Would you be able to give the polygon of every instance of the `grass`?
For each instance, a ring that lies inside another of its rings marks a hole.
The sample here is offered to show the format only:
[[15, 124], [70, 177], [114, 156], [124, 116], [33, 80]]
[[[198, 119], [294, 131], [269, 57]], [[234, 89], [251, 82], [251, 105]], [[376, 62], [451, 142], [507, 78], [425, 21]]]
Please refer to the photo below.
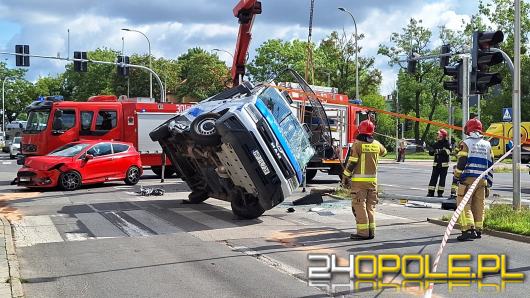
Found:
[[[505, 204], [492, 204], [489, 209], [486, 210], [484, 225], [485, 229], [508, 232], [521, 235], [530, 236], [530, 209], [524, 208], [519, 211], [514, 211], [511, 205]], [[449, 221], [453, 214], [449, 215], [443, 215], [441, 220], [445, 221]]]
[[341, 198], [341, 199], [348, 200], [351, 198], [350, 191], [349, 189], [341, 188], [343, 187], [339, 187], [335, 189], [334, 195]]

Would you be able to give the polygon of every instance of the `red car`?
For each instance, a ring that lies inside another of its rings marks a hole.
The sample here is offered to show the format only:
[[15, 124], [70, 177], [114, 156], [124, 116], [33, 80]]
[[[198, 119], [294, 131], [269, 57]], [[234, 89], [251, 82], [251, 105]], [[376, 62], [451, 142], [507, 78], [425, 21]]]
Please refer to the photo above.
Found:
[[19, 186], [32, 187], [42, 187], [49, 188], [58, 186], [65, 190], [74, 190], [84, 184], [91, 184], [109, 181], [123, 180], [126, 184], [131, 185], [138, 183], [142, 170], [140, 155], [131, 143], [96, 140], [85, 140], [66, 144], [44, 156], [27, 157], [22, 168], [18, 171], [16, 181]]

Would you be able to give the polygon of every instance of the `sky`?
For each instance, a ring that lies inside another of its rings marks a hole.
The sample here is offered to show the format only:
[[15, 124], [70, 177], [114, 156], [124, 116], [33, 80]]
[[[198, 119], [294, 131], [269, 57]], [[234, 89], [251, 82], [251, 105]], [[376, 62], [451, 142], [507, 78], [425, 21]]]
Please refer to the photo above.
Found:
[[[70, 33], [70, 56], [76, 51], [88, 51], [103, 47], [121, 50], [123, 45], [126, 54], [145, 54], [148, 48], [146, 39], [138, 33], [121, 31], [121, 28], [137, 29], [149, 36], [153, 56], [175, 59], [192, 47], [201, 47], [207, 50], [218, 48], [233, 52], [237, 36], [238, 26], [237, 20], [231, 12], [239, 0], [152, 0], [148, 1], [124, 0], [0, 0], [0, 51], [13, 52], [16, 44], [29, 44], [32, 54], [67, 57], [68, 53], [68, 29]], [[318, 42], [335, 30], [354, 31], [352, 18], [336, 8], [343, 7], [351, 11], [356, 20], [359, 34], [364, 34], [365, 38], [358, 43], [362, 49], [360, 55], [376, 57], [376, 67], [382, 70], [383, 78], [381, 93], [388, 94], [392, 90], [398, 69], [389, 67], [387, 58], [376, 53], [380, 43], [388, 43], [392, 32], [400, 32], [410, 18], [422, 19], [424, 26], [437, 30], [438, 26], [444, 25], [451, 29], [459, 29], [462, 19], [469, 20], [469, 16], [477, 11], [478, 0], [315, 0], [313, 30], [313, 40]], [[263, 13], [257, 16], [254, 25], [250, 53], [251, 60], [256, 48], [268, 39], [281, 38], [286, 40], [307, 39], [310, 0], [261, 0]], [[65, 62], [53, 60], [32, 58], [27, 79], [34, 81], [39, 77], [64, 71]], [[0, 56], [10, 67], [14, 67], [14, 56]], [[231, 65], [231, 55], [219, 52], [219, 57]]]

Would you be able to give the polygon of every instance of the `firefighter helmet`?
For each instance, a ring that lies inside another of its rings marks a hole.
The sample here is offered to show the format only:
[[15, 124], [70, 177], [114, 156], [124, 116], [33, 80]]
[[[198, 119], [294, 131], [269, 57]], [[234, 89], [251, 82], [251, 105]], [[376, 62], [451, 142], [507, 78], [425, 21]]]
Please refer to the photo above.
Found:
[[444, 139], [446, 139], [448, 136], [448, 132], [444, 129], [440, 129], [438, 132], [438, 136]]
[[375, 125], [369, 120], [364, 120], [359, 124], [358, 129], [359, 134], [365, 134], [371, 136], [372, 136], [375, 130]]
[[482, 133], [483, 128], [482, 124], [479, 119], [474, 118], [472, 119], [470, 119], [466, 124], [464, 128], [464, 132], [469, 135], [470, 133], [478, 131], [478, 132]]

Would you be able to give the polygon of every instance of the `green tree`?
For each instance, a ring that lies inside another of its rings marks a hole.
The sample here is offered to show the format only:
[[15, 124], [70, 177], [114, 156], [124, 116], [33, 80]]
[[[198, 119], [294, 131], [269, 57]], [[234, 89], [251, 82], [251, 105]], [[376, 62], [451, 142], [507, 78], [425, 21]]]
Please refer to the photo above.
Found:
[[33, 99], [31, 92], [33, 85], [25, 79], [25, 77], [27, 70], [22, 68], [12, 69], [8, 69], [5, 63], [0, 62], [0, 84], [6, 77], [10, 77], [11, 79], [6, 80], [5, 87], [5, 109], [6, 123], [18, 119], [25, 119], [25, 114], [23, 108], [29, 104]]
[[225, 89], [231, 80], [229, 71], [224, 62], [220, 60], [218, 56], [210, 53], [200, 48], [194, 48], [177, 58], [177, 62], [180, 68], [180, 73], [178, 79], [179, 83], [175, 90], [175, 94], [177, 98], [181, 98], [183, 102], [194, 101], [199, 101], [207, 98]]

